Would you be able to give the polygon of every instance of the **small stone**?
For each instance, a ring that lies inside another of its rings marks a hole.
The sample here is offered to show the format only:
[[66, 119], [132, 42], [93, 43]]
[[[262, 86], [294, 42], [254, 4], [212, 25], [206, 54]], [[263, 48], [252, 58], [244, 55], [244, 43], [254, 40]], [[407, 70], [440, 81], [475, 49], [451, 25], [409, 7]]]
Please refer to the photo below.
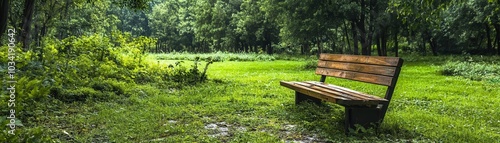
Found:
[[285, 127], [285, 130], [291, 130], [295, 129], [296, 125], [285, 125], [284, 129]]
[[213, 124], [209, 124], [205, 126], [205, 129], [216, 129], [217, 127], [217, 125], [212, 123]]
[[248, 130], [244, 127], [237, 127], [237, 129], [235, 130], [240, 131], [246, 131]]
[[220, 131], [223, 132], [228, 132], [230, 130], [226, 127], [221, 127], [217, 129]]

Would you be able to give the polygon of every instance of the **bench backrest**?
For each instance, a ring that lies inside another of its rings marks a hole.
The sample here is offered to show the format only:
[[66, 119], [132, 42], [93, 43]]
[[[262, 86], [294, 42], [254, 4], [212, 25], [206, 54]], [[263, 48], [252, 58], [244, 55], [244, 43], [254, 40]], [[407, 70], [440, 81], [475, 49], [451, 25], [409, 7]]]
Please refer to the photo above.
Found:
[[393, 87], [395, 86], [403, 61], [400, 57], [387, 57], [371, 56], [351, 55], [329, 54], [321, 54], [318, 62], [318, 66], [315, 73], [322, 76], [321, 82], [324, 82], [326, 76], [330, 76], [335, 77], [353, 80], [369, 83]]

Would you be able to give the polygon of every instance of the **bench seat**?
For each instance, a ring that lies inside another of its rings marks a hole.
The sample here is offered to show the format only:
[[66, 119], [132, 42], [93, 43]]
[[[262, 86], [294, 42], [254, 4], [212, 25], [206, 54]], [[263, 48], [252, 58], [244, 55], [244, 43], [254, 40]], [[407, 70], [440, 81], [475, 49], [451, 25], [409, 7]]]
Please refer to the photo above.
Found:
[[310, 96], [326, 101], [339, 104], [345, 106], [376, 106], [384, 102], [389, 101], [380, 97], [371, 95], [353, 90], [347, 88], [315, 81], [311, 81], [299, 82], [293, 81], [289, 82], [285, 81], [280, 81], [280, 85]]

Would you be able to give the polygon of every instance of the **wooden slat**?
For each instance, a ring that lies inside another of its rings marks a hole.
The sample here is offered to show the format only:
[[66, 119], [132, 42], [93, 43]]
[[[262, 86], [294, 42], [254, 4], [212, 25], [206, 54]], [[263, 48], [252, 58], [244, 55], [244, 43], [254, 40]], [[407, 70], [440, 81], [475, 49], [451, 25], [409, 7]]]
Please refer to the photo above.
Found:
[[[281, 85], [296, 91], [316, 98], [330, 102], [337, 103], [343, 105], [376, 105], [380, 103], [380, 102], [384, 102], [384, 100], [353, 100], [330, 93], [335, 91], [325, 91], [325, 89], [318, 89], [319, 86], [311, 86], [311, 84], [304, 83], [300, 82], [289, 82], [281, 81], [280, 84]], [[309, 87], [314, 87], [312, 88]]]
[[369, 74], [356, 72], [339, 70], [333, 69], [321, 68], [317, 68], [316, 70], [316, 74], [329, 76], [333, 76], [335, 77], [349, 79], [359, 81], [376, 84], [388, 86], [391, 86], [392, 81], [392, 77], [379, 75]]
[[331, 89], [320, 86], [315, 85], [307, 82], [294, 82], [294, 84], [307, 87], [313, 89], [320, 91], [329, 93], [335, 95], [339, 96], [341, 98], [337, 98], [335, 99], [348, 100], [365, 100], [367, 99], [360, 98], [356, 96], [352, 96], [346, 93], [339, 92]]
[[381, 66], [375, 65], [358, 64], [354, 63], [337, 62], [331, 61], [325, 61], [322, 60], [318, 61], [318, 67], [327, 68], [329, 68], [341, 70], [353, 71], [358, 72], [375, 74], [389, 76], [394, 76], [396, 69], [396, 67]]
[[316, 98], [330, 102], [336, 103], [337, 100], [334, 98], [332, 98], [325, 96], [325, 94], [319, 91], [309, 89], [305, 87], [301, 86], [297, 86], [293, 83], [295, 82], [288, 82], [282, 81], [281, 80], [280, 85], [291, 89], [304, 94], [315, 97]]
[[360, 92], [350, 89], [334, 85], [324, 83], [320, 82], [312, 81], [307, 81], [304, 83], [308, 83], [313, 85], [322, 87], [326, 88], [340, 92], [351, 95], [357, 97], [361, 99], [372, 100], [376, 100], [387, 101], [386, 99], [379, 97], [375, 96]]
[[358, 63], [375, 65], [390, 66], [396, 67], [400, 61], [400, 58], [396, 57], [390, 57], [370, 56], [350, 55], [330, 54], [321, 54], [320, 56], [320, 60], [335, 61], [341, 62]]

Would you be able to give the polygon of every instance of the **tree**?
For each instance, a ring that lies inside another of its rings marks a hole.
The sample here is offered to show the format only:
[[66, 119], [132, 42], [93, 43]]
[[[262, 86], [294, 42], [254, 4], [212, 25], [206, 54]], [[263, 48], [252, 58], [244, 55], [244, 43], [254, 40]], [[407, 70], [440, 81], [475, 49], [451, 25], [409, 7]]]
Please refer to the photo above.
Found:
[[286, 43], [289, 45], [301, 45], [301, 53], [304, 54], [309, 53], [311, 43], [314, 43], [317, 47], [317, 54], [321, 53], [323, 49], [322, 44], [327, 38], [331, 31], [330, 29], [335, 29], [341, 25], [343, 17], [338, 10], [340, 9], [341, 2], [333, 1], [318, 1], [286, 0], [282, 1], [272, 0], [268, 0], [266, 11], [267, 15], [277, 15], [280, 27], [280, 35], [282, 42]]
[[7, 23], [9, 11], [10, 6], [9, 5], [9, 0], [2, 0], [2, 2], [0, 4], [0, 35], [0, 45], [2, 45], [2, 37], [4, 34], [7, 28]]
[[35, 4], [35, 0], [26, 0], [24, 1], [23, 16], [21, 25], [20, 36], [20, 41], [22, 41], [23, 45], [23, 50], [25, 51], [29, 50], [30, 40], [30, 36], [31, 26], [34, 8]]

